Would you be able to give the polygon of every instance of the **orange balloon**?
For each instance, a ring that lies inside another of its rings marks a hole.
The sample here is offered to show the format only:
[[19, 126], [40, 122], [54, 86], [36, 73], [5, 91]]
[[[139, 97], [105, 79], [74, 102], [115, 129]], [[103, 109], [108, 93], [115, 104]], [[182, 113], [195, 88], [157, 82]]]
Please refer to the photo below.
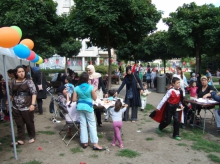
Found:
[[6, 48], [11, 48], [18, 44], [20, 40], [20, 34], [14, 29], [10, 27], [4, 27], [0, 28], [0, 46]]
[[28, 49], [32, 50], [34, 47], [34, 42], [30, 39], [24, 39], [19, 43], [25, 45], [28, 47], [30, 48]]

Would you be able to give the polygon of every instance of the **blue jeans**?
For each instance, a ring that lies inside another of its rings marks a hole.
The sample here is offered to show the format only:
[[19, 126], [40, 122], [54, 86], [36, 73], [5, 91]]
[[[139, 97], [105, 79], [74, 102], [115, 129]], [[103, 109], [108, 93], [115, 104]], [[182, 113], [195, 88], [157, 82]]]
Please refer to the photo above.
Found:
[[92, 112], [90, 113], [84, 110], [78, 110], [78, 112], [80, 119], [80, 139], [81, 143], [88, 143], [88, 134], [87, 123], [88, 125], [89, 131], [91, 143], [96, 144], [94, 143], [98, 143], [98, 138], [97, 133], [96, 122], [94, 114], [94, 112]]
[[211, 93], [211, 97], [216, 101], [220, 102], [220, 95], [219, 97], [215, 91], [214, 91], [212, 92]]

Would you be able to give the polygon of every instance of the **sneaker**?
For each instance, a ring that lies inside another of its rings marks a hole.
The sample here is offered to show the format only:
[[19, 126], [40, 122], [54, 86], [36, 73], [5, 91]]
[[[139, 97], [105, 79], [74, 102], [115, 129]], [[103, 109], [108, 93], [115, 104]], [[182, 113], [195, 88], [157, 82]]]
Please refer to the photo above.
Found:
[[124, 147], [122, 143], [120, 146], [119, 144], [119, 148], [123, 149]]
[[139, 110], [142, 111], [144, 111], [144, 109]]
[[181, 137], [177, 136], [173, 138], [177, 140], [180, 141], [181, 139]]
[[103, 114], [106, 116], [107, 114], [104, 112]]
[[113, 147], [116, 146], [114, 143], [111, 144]]
[[156, 130], [158, 134], [161, 134], [162, 132], [158, 127]]
[[106, 122], [108, 122], [108, 119], [103, 120]]

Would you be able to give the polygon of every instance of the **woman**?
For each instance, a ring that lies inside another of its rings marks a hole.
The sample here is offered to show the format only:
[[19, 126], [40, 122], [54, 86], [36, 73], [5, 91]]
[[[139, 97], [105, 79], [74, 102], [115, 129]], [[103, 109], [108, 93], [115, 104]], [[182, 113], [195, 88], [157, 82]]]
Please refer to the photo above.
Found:
[[186, 79], [186, 78], [183, 73], [181, 68], [179, 67], [177, 67], [176, 70], [177, 71], [176, 74], [173, 75], [173, 77], [176, 77], [180, 79], [180, 88], [182, 89], [183, 93], [183, 97], [185, 97], [185, 87], [188, 87], [188, 85], [185, 79]]
[[77, 110], [80, 118], [80, 139], [83, 148], [87, 148], [88, 146], [88, 132], [87, 125], [88, 125], [90, 137], [90, 139], [93, 144], [93, 150], [104, 150], [106, 149], [98, 145], [98, 139], [96, 125], [96, 121], [95, 121], [93, 105], [92, 104], [93, 100], [95, 101], [97, 98], [97, 96], [95, 92], [97, 89], [93, 87], [94, 86], [88, 84], [89, 79], [89, 75], [85, 72], [83, 72], [80, 76], [79, 80], [78, 85], [79, 86], [75, 87], [73, 98], [73, 102], [75, 102], [77, 99], [78, 98]]
[[[136, 122], [137, 120], [138, 107], [142, 106], [141, 105], [140, 92], [141, 94], [143, 93], [143, 89], [142, 84], [139, 78], [136, 74], [133, 74], [130, 67], [127, 67], [126, 70], [127, 75], [125, 76], [121, 85], [115, 94], [116, 97], [120, 92], [123, 88], [125, 84], [126, 86], [126, 92], [125, 99], [125, 103], [128, 104], [128, 108], [126, 110], [124, 114], [124, 119], [122, 120], [127, 121], [129, 118], [129, 108], [132, 107], [132, 111], [131, 120], [132, 122]], [[140, 91], [137, 87], [137, 83], [139, 83], [141, 89]]]
[[33, 76], [32, 74], [33, 78], [33, 81], [35, 84], [37, 91], [37, 104], [39, 112], [38, 115], [43, 115], [43, 110], [42, 106], [43, 104], [43, 100], [41, 99], [45, 99], [47, 98], [47, 94], [46, 90], [47, 86], [47, 82], [45, 77], [43, 73], [41, 72], [40, 72], [39, 68], [34, 66], [33, 68], [32, 66]]
[[[197, 98], [202, 98], [206, 99], [207, 97], [211, 97], [210, 92], [212, 90], [214, 90], [214, 87], [210, 85], [208, 85], [208, 80], [206, 76], [202, 76], [201, 79], [201, 85], [202, 86], [198, 87], [197, 94]], [[197, 114], [200, 115], [200, 112], [202, 108], [202, 106], [198, 105], [197, 106]]]
[[[89, 75], [89, 79], [88, 83], [92, 85], [94, 88], [97, 95], [97, 98], [101, 99], [102, 97], [103, 99], [103, 93], [104, 93], [106, 98], [108, 97], [106, 89], [105, 89], [101, 75], [102, 74], [98, 74], [100, 73], [95, 72], [95, 69], [93, 65], [89, 65], [88, 64], [87, 69]], [[99, 127], [100, 127], [104, 126], [102, 125], [101, 116], [101, 112], [100, 108], [97, 108], [95, 111], [97, 122]], [[101, 89], [102, 87], [102, 91]]]
[[[26, 124], [28, 135], [30, 139], [29, 139], [28, 143], [34, 143], [35, 141], [35, 135], [34, 114], [34, 110], [36, 106], [36, 96], [37, 92], [34, 84], [32, 80], [26, 78], [27, 75], [24, 68], [21, 66], [17, 66], [15, 70], [16, 71], [15, 80], [12, 81], [10, 86], [11, 90], [10, 93], [12, 97], [12, 114], [17, 126], [17, 129], [18, 141], [14, 144], [19, 145], [24, 145], [25, 139], [25, 124]], [[8, 102], [6, 102], [6, 105], [8, 105]], [[11, 145], [13, 146], [13, 142]]]
[[[67, 124], [71, 124], [73, 120], [76, 124], [79, 124], [79, 117], [78, 113], [76, 109], [76, 104], [75, 102], [73, 103], [69, 95], [69, 93], [67, 88], [64, 84], [64, 86], [60, 86], [58, 89], [58, 98], [59, 102], [61, 102], [63, 106], [65, 106], [68, 112], [68, 116], [66, 113], [65, 116], [65, 117]], [[73, 127], [69, 126], [68, 129], [68, 137], [70, 138], [72, 137], [71, 128]]]

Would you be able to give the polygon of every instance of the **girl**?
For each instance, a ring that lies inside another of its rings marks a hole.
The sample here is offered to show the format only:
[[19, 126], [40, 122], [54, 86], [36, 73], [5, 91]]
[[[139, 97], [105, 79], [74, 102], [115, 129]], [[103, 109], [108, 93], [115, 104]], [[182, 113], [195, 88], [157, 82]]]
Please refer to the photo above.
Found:
[[141, 100], [142, 106], [141, 107], [141, 111], [144, 111], [145, 108], [147, 103], [147, 97], [149, 94], [150, 93], [147, 89], [147, 84], [145, 83], [143, 83], [143, 88], [144, 90], [142, 94], [141, 95]]
[[181, 88], [183, 92], [183, 96], [185, 97], [185, 87], [189, 87], [188, 86], [186, 79], [186, 78], [183, 73], [182, 68], [178, 67], [176, 69], [177, 73], [172, 76], [175, 77], [176, 77], [180, 79], [180, 88]]
[[[172, 80], [173, 88], [169, 89], [157, 107], [155, 116], [152, 116], [152, 113], [151, 115], [154, 120], [160, 123], [158, 129], [157, 127], [157, 132], [159, 133], [170, 124], [172, 116], [174, 120], [173, 125], [174, 132], [173, 130], [173, 138], [177, 140], [181, 140], [181, 138], [179, 136], [179, 121], [180, 111], [176, 109], [180, 106], [181, 110], [184, 108], [181, 102], [183, 97], [181, 91], [180, 89], [179, 91], [180, 85], [180, 79], [175, 77]], [[182, 114], [182, 111], [181, 112]]]
[[191, 83], [190, 87], [187, 88], [187, 89], [190, 93], [190, 97], [192, 97], [196, 98], [197, 97], [197, 93], [198, 87], [196, 85], [196, 81], [195, 81]]
[[69, 96], [70, 97], [72, 97], [72, 95], [74, 91], [74, 85], [70, 82], [73, 80], [69, 77], [66, 77], [65, 81], [65, 85], [63, 85], [67, 88]]
[[122, 143], [120, 131], [122, 127], [122, 114], [125, 112], [128, 105], [126, 104], [125, 103], [125, 107], [121, 109], [122, 105], [121, 101], [122, 100], [118, 99], [115, 104], [115, 107], [110, 109], [110, 112], [112, 116], [113, 123], [114, 135], [112, 143], [112, 146], [116, 146], [115, 145], [117, 139], [119, 143], [119, 147], [122, 148], [123, 148], [123, 143]]

